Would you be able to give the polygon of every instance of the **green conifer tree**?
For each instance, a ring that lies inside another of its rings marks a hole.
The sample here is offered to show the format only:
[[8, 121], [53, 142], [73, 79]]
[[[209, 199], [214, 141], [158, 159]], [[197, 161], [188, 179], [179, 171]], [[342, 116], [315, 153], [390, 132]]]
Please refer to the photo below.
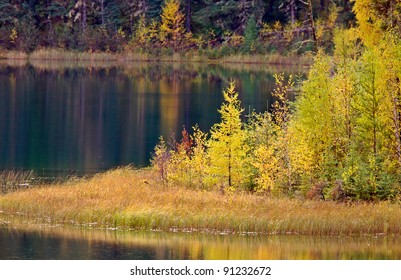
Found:
[[258, 38], [258, 28], [255, 17], [256, 16], [252, 15], [247, 22], [244, 32], [244, 52], [247, 53], [251, 53], [255, 50], [255, 46]]

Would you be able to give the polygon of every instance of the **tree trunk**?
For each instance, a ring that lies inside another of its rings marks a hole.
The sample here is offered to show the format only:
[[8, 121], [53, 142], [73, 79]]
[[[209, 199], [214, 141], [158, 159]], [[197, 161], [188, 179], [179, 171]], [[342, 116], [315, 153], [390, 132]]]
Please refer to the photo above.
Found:
[[295, 4], [295, 0], [291, 0], [290, 5], [290, 15], [291, 25], [294, 26], [295, 22], [295, 12], [296, 8]]
[[185, 26], [186, 32], [191, 32], [191, 0], [186, 0], [185, 9]]
[[104, 17], [104, 0], [101, 0], [101, 22], [103, 28], [105, 24]]
[[317, 48], [318, 44], [316, 35], [315, 24], [314, 26], [313, 11], [312, 0], [308, 0], [309, 10], [309, 16], [310, 24], [312, 32], [312, 36], [314, 43], [314, 49], [317, 53]]
[[228, 184], [230, 188], [232, 185], [231, 170], [231, 148], [229, 149], [229, 153], [228, 157], [229, 155], [228, 166]]
[[376, 160], [377, 156], [377, 147], [378, 143], [377, 136], [378, 132], [377, 121], [378, 105], [376, 101], [376, 96], [375, 79], [376, 75], [375, 69], [372, 69], [372, 75], [373, 73], [372, 81], [372, 85], [371, 83], [372, 89], [372, 102], [373, 102], [372, 106], [372, 110], [373, 130], [373, 144], [372, 142], [373, 148], [374, 157]]
[[87, 13], [87, 9], [86, 0], [83, 0], [82, 3], [81, 9], [82, 11], [82, 16], [81, 20], [82, 30], [83, 32], [86, 28]]
[[53, 48], [54, 46], [54, 34], [53, 29], [52, 18], [49, 12], [49, 5], [48, 1], [45, 2], [47, 14], [46, 19], [46, 21], [48, 25], [48, 42]]
[[395, 146], [396, 144], [396, 153], [399, 167], [401, 167], [401, 134], [400, 136], [401, 129], [400, 125], [401, 119], [400, 113], [401, 91], [398, 78], [397, 79], [397, 95], [392, 97], [393, 105], [393, 114], [394, 132], [396, 141]]

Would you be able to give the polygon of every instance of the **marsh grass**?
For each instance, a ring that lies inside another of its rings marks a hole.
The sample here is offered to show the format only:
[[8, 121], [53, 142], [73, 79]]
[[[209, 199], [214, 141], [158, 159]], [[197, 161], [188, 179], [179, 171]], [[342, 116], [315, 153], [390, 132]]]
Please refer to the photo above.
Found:
[[163, 62], [195, 62], [218, 63], [251, 64], [291, 65], [311, 65], [312, 57], [308, 55], [298, 56], [286, 56], [275, 54], [254, 55], [250, 54], [230, 54], [218, 56], [214, 56], [207, 52], [191, 51], [181, 52], [183, 53], [175, 52], [171, 53], [167, 51], [161, 51], [157, 53], [148, 53], [140, 51], [128, 50], [116, 53], [114, 52], [87, 52], [71, 51], [60, 49], [52, 49], [47, 48], [35, 50], [31, 53], [4, 50], [0, 52], [0, 59], [4, 60], [32, 62], [39, 61], [60, 61], [83, 62], [149, 62], [154, 61]]
[[309, 55], [295, 56], [286, 56], [275, 54], [258, 55], [242, 54], [235, 54], [233, 55], [225, 56], [221, 58], [221, 61], [225, 63], [236, 63], [259, 64], [282, 65], [309, 65], [312, 63], [313, 57]]
[[35, 171], [31, 170], [0, 170], [0, 194], [5, 194], [20, 191], [26, 190], [32, 188], [36, 188], [40, 187], [42, 188], [46, 187], [50, 187], [55, 184], [57, 184], [79, 180], [81, 180], [77, 176], [70, 174], [66, 175], [48, 176], [38, 175]]
[[6, 50], [8, 51], [2, 50], [0, 50], [0, 59], [9, 60], [27, 60], [29, 56], [27, 53], [19, 51], [12, 51]]
[[29, 60], [50, 60], [73, 61], [112, 61], [121, 60], [122, 56], [118, 53], [100, 52], [87, 52], [69, 51], [58, 49], [40, 49], [35, 51], [29, 55]]
[[0, 172], [0, 193], [7, 193], [19, 190], [23, 190], [31, 187], [36, 184], [41, 184], [40, 179], [38, 179], [33, 171], [24, 171], [4, 170]]
[[153, 177], [152, 172], [146, 169], [138, 170], [127, 167], [96, 175], [92, 178], [72, 181], [46, 188], [36, 188], [0, 196], [0, 210], [5, 216], [16, 215], [26, 221], [32, 222], [39, 221], [51, 224], [86, 225], [90, 224], [100, 228], [140, 229], [147, 230], [224, 232], [235, 233], [292, 234], [333, 235], [350, 235], [401, 234], [401, 208], [399, 204], [392, 204], [387, 202], [342, 204], [328, 201], [316, 201], [282, 198], [273, 198], [245, 193], [222, 195], [216, 191], [204, 191], [181, 188], [164, 188]]

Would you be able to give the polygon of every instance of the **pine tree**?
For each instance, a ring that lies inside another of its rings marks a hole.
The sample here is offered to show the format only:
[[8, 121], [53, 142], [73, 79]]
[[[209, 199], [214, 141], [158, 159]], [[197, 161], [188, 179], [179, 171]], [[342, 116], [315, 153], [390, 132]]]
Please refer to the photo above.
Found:
[[295, 121], [300, 125], [299, 130], [304, 135], [301, 137], [306, 137], [309, 148], [314, 151], [314, 161], [316, 165], [315, 168], [321, 167], [324, 160], [326, 160], [321, 156], [329, 149], [330, 143], [330, 138], [332, 126], [331, 119], [332, 96], [330, 74], [330, 60], [321, 53], [315, 60], [315, 62], [308, 75], [308, 78], [302, 86], [302, 91], [296, 103]]
[[246, 53], [250, 53], [254, 51], [255, 49], [255, 45], [257, 41], [258, 37], [258, 29], [255, 17], [253, 14], [249, 19], [246, 25], [244, 32], [244, 50]]
[[367, 49], [361, 58], [360, 61], [361, 68], [358, 74], [358, 89], [356, 97], [356, 108], [358, 109], [359, 115], [357, 120], [358, 128], [358, 132], [361, 142], [364, 146], [364, 150], [376, 158], [380, 154], [383, 147], [383, 142], [386, 136], [384, 132], [388, 118], [385, 114], [386, 110], [385, 104], [389, 93], [386, 89], [388, 81], [383, 76], [383, 72], [387, 69], [381, 69], [382, 59], [384, 58], [380, 48], [375, 47], [371, 49]]
[[218, 184], [222, 187], [227, 186], [231, 188], [237, 188], [241, 186], [245, 186], [248, 182], [246, 167], [246, 157], [248, 152], [248, 148], [246, 144], [246, 137], [241, 118], [243, 110], [240, 106], [240, 102], [238, 98], [238, 94], [235, 90], [235, 85], [232, 81], [229, 86], [223, 93], [225, 102], [222, 105], [219, 111], [221, 115], [221, 122], [214, 125], [211, 130], [211, 137], [208, 143], [208, 154], [210, 158], [209, 177], [213, 184]]
[[1, 25], [10, 24], [14, 23], [12, 22], [18, 20], [18, 10], [10, 1], [6, 1], [2, 0], [1, 2], [0, 0], [0, 21]]
[[290, 136], [288, 128], [290, 117], [290, 106], [289, 97], [290, 89], [295, 86], [291, 76], [286, 80], [283, 74], [275, 75], [276, 87], [271, 94], [276, 100], [272, 107], [272, 113], [266, 112], [262, 114], [257, 114], [252, 121], [257, 123], [252, 129], [256, 143], [254, 150], [254, 157], [252, 161], [253, 166], [257, 169], [256, 181], [258, 185], [256, 190], [266, 190], [277, 194], [282, 193], [288, 194], [293, 192], [294, 180], [293, 176], [294, 174], [291, 159], [291, 151]]
[[358, 78], [357, 90], [355, 98], [355, 107], [357, 111], [356, 126], [355, 149], [359, 155], [360, 161], [356, 163], [358, 169], [364, 169], [366, 174], [367, 181], [361, 183], [355, 188], [357, 197], [363, 199], [367, 199], [389, 197], [393, 183], [390, 182], [398, 172], [396, 167], [398, 164], [397, 147], [399, 147], [399, 130], [397, 133], [397, 127], [399, 127], [399, 111], [398, 98], [399, 81], [397, 81], [397, 75], [399, 75], [396, 64], [398, 59], [388, 51], [391, 47], [391, 43], [387, 41], [385, 44], [387, 49], [379, 46], [385, 42], [378, 42], [366, 50], [360, 59], [360, 69], [357, 74]]
[[277, 155], [277, 134], [280, 128], [274, 122], [271, 113], [265, 111], [265, 113], [252, 115], [249, 126], [247, 131], [253, 156], [252, 165], [255, 169], [256, 191], [261, 192], [261, 191], [272, 192], [278, 192], [278, 184], [277, 179], [279, 164], [279, 158]]
[[173, 47], [176, 51], [180, 45], [181, 41], [182, 41], [185, 30], [184, 24], [185, 16], [180, 10], [180, 0], [166, 0], [162, 12], [161, 16], [162, 20], [160, 28], [160, 39], [163, 45]]
[[389, 156], [394, 159], [393, 167], [399, 174], [401, 167], [401, 81], [401, 45], [397, 39], [391, 34], [381, 43], [384, 44], [382, 57], [380, 61], [380, 67], [378, 71], [380, 74], [379, 78], [385, 82], [380, 83], [380, 90], [387, 92], [386, 99], [381, 101], [384, 105], [386, 112], [388, 122], [386, 125], [388, 131], [385, 145], [388, 149]]
[[147, 45], [148, 41], [148, 29], [146, 25], [146, 20], [144, 15], [141, 15], [138, 20], [137, 24], [133, 38], [133, 41], [137, 44], [142, 47], [144, 47]]

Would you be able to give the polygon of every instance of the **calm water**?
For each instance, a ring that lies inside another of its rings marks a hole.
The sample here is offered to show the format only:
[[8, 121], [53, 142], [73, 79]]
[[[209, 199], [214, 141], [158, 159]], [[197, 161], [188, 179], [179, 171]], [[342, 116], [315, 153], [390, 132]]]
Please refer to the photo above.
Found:
[[173, 133], [179, 136], [184, 124], [188, 129], [197, 123], [203, 131], [209, 129], [212, 124], [219, 121], [218, 109], [223, 101], [221, 92], [231, 79], [236, 81], [243, 108], [248, 110], [264, 111], [272, 102], [270, 94], [274, 86], [273, 73], [283, 72], [295, 74], [306, 70], [298, 68], [288, 69], [270, 68], [266, 66], [255, 66], [233, 65], [229, 66], [181, 64], [146, 64], [134, 63], [127, 65], [60, 65], [35, 63], [34, 65], [8, 65], [0, 64], [0, 169], [31, 169], [46, 174], [90, 173], [123, 165], [145, 166], [149, 164], [149, 158], [160, 135], [167, 137]]
[[163, 233], [135, 232], [122, 232], [98, 230], [46, 229], [40, 231], [18, 230], [0, 228], [0, 259], [105, 259], [110, 260], [115, 259], [158, 260], [174, 259], [204, 259], [208, 260], [219, 259], [227, 260], [232, 259], [239, 260], [274, 259], [278, 260], [295, 259], [333, 259], [338, 260], [365, 259], [401, 259], [401, 239], [389, 237], [319, 237], [297, 236], [225, 236], [205, 234]]

